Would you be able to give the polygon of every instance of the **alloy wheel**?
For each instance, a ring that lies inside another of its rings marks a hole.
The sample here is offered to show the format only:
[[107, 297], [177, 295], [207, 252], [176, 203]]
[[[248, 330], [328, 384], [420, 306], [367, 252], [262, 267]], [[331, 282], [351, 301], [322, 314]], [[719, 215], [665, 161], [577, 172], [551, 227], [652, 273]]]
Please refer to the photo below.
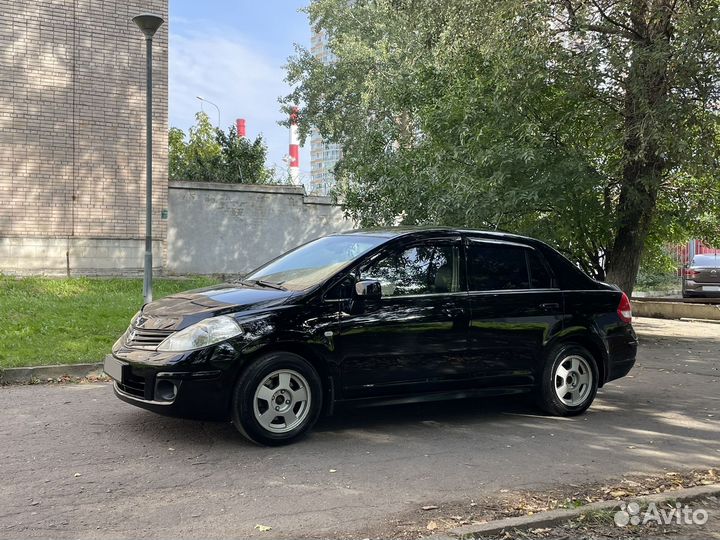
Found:
[[290, 369], [282, 369], [270, 373], [257, 388], [254, 395], [253, 405], [255, 418], [264, 429], [273, 433], [282, 434], [291, 431], [301, 424], [309, 414], [312, 397], [307, 380], [298, 372]]
[[567, 406], [574, 407], [581, 405], [585, 401], [592, 390], [593, 382], [593, 373], [587, 360], [581, 356], [577, 355], [569, 355], [557, 364], [553, 378], [553, 385], [556, 394], [560, 401]]

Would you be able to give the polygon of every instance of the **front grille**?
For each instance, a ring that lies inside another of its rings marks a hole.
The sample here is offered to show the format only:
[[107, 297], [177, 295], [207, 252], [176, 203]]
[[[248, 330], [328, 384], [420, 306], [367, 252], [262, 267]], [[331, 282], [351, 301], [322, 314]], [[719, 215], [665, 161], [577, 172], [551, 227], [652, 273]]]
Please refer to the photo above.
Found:
[[126, 347], [133, 348], [151, 350], [155, 350], [160, 343], [170, 335], [174, 332], [173, 331], [165, 330], [151, 330], [139, 328], [131, 328], [127, 336]]
[[145, 378], [135, 375], [128, 368], [125, 372], [121, 383], [117, 383], [118, 387], [124, 392], [131, 395], [145, 399]]

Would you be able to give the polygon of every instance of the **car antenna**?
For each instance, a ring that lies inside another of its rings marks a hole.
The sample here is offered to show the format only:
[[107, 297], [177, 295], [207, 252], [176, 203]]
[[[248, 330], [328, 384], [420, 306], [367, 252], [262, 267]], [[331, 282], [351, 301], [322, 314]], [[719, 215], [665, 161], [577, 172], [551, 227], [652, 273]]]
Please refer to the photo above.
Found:
[[497, 231], [501, 220], [503, 216], [504, 213], [501, 213], [494, 227], [494, 231]]

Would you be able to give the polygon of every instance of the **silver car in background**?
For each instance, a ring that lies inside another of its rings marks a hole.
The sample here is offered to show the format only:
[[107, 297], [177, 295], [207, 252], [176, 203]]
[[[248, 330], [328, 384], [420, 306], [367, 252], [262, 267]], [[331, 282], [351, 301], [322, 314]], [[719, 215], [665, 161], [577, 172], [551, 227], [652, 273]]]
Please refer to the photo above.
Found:
[[695, 297], [708, 297], [713, 296], [720, 297], [720, 254], [707, 254], [695, 255], [691, 261], [683, 270], [682, 285], [682, 294], [684, 298]]

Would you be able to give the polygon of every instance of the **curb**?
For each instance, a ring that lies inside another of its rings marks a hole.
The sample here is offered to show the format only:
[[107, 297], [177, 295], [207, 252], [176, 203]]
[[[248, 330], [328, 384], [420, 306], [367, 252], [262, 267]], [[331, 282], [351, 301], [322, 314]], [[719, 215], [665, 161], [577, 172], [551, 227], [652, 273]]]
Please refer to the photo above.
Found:
[[0, 370], [0, 385], [17, 384], [25, 384], [37, 382], [43, 382], [49, 379], [54, 379], [67, 376], [75, 378], [82, 378], [94, 375], [98, 375], [102, 374], [103, 368], [103, 363], [88, 363], [84, 364], [39, 366], [31, 367], [7, 368]]
[[[556, 526], [578, 517], [587, 512], [602, 510], [611, 510], [619, 507], [621, 501], [617, 500], [610, 501], [600, 501], [573, 509], [543, 512], [533, 515], [502, 519], [480, 524], [463, 526], [447, 531], [447, 535], [453, 540], [458, 538], [465, 539], [470, 539], [496, 535], [512, 529], [523, 530]], [[686, 502], [713, 495], [720, 495], [720, 483], [706, 486], [700, 486], [661, 493], [647, 496], [631, 497], [627, 499], [643, 503], [659, 503], [671, 500], [681, 502]], [[445, 540], [445, 536], [441, 535], [427, 538], [424, 540]]]

